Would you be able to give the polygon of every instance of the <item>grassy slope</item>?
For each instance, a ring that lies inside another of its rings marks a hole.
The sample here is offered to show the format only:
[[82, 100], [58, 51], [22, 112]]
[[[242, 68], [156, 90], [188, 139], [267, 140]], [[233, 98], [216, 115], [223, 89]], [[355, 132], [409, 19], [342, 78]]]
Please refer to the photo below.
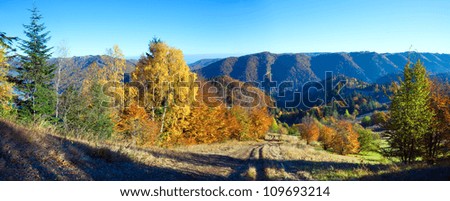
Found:
[[219, 144], [178, 147], [170, 149], [156, 148], [140, 148], [130, 147], [118, 144], [105, 144], [64, 138], [44, 132], [30, 130], [6, 121], [0, 121], [0, 180], [350, 180], [354, 179], [371, 180], [450, 180], [450, 165], [445, 166], [429, 167], [419, 165], [406, 167], [380, 161], [383, 156], [367, 154], [363, 156], [342, 156], [327, 152], [308, 145], [294, 137], [286, 136], [283, 142], [230, 142]]

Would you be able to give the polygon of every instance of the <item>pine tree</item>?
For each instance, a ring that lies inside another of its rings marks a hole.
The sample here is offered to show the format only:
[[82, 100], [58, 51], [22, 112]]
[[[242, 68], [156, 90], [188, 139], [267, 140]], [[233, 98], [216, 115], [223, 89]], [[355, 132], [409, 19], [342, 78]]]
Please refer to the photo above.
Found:
[[387, 125], [389, 141], [391, 149], [391, 154], [394, 156], [399, 156], [403, 163], [410, 163], [416, 160], [416, 158], [422, 154], [423, 149], [422, 142], [424, 137], [431, 127], [431, 120], [434, 115], [429, 105], [430, 101], [430, 83], [425, 68], [419, 59], [412, 69], [409, 62], [405, 67], [404, 72], [404, 80], [401, 81], [399, 89], [393, 94], [390, 111], [391, 117]]
[[49, 32], [45, 31], [46, 27], [40, 21], [42, 17], [35, 5], [31, 11], [31, 23], [28, 25], [24, 25], [25, 30], [24, 32], [28, 40], [23, 40], [21, 44], [20, 49], [26, 54], [20, 58], [21, 63], [17, 70], [19, 74], [17, 78], [18, 82], [18, 88], [23, 94], [24, 101], [21, 104], [22, 114], [35, 116], [37, 114], [45, 116], [47, 118], [55, 113], [56, 96], [50, 92], [55, 92], [52, 89], [52, 81], [54, 77], [55, 66], [47, 63], [47, 61], [51, 56], [51, 47], [49, 47], [45, 44], [50, 40]]
[[107, 139], [111, 137], [113, 133], [114, 123], [112, 117], [114, 117], [113, 110], [105, 104], [110, 102], [110, 97], [106, 96], [102, 89], [105, 82], [105, 75], [104, 68], [100, 68], [96, 63], [92, 63], [89, 67], [87, 72], [89, 76], [87, 76], [83, 83], [81, 91], [81, 97], [85, 100], [84, 102], [86, 105], [84, 110], [81, 114], [80, 118], [84, 120], [84, 124], [87, 131], [93, 134], [95, 138], [100, 139]]
[[10, 50], [14, 51], [16, 50], [12, 48], [12, 43], [17, 40], [17, 37], [11, 37], [6, 35], [6, 33], [2, 32], [0, 32], [0, 46], [6, 49], [10, 49]]

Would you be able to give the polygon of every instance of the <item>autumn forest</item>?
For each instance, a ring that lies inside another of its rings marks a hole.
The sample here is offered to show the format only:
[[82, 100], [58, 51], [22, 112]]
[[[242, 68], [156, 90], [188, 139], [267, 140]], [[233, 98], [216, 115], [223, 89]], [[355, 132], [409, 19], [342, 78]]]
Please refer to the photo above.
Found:
[[[185, 62], [185, 55], [162, 36], [149, 37], [148, 49], [136, 60], [127, 59], [118, 44], [109, 48], [103, 55], [86, 57], [83, 65], [69, 54], [69, 46], [49, 47], [52, 34], [45, 25], [45, 17], [35, 6], [30, 12], [29, 22], [24, 25], [25, 39], [0, 31], [0, 180], [450, 180], [450, 87], [448, 71], [440, 71], [427, 55], [412, 51], [396, 55], [379, 55], [375, 53], [274, 54], [266, 52], [250, 55], [212, 60], [199, 60], [195, 65]], [[373, 64], [394, 65], [400, 67], [391, 69], [371, 66], [374, 58], [381, 58]], [[450, 59], [439, 54], [442, 65], [450, 70]], [[364, 68], [367, 76], [350, 69], [358, 64], [358, 71]], [[335, 59], [339, 66], [331, 68]]]

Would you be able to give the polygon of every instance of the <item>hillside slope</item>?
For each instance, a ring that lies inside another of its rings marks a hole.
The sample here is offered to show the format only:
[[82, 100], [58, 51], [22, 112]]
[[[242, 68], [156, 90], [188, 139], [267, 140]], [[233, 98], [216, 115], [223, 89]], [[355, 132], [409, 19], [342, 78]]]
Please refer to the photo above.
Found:
[[9, 122], [4, 121], [0, 121], [0, 180], [178, 180], [188, 180], [194, 178], [181, 172], [168, 169], [150, 166], [134, 161], [130, 157], [106, 147], [97, 146], [84, 142], [71, 140], [48, 134], [44, 134], [26, 129]]
[[450, 170], [449, 166], [403, 168], [398, 166], [371, 161], [355, 156], [343, 156], [327, 152], [308, 145], [296, 137], [290, 136], [283, 136], [282, 141], [232, 142], [208, 145], [199, 145], [166, 149], [156, 147], [148, 148], [137, 148], [124, 145], [96, 143], [64, 138], [50, 134], [33, 131], [0, 119], [0, 180], [171, 180], [340, 180], [354, 179], [373, 180], [450, 180]]
[[242, 81], [255, 81], [260, 82], [270, 77], [276, 82], [291, 81], [297, 86], [308, 81], [312, 81], [324, 78], [327, 71], [331, 71], [336, 75], [342, 75], [355, 78], [365, 82], [373, 83], [382, 77], [387, 75], [400, 73], [409, 59], [414, 62], [419, 59], [423, 62], [429, 72], [434, 74], [450, 72], [450, 55], [446, 54], [409, 52], [399, 53], [391, 53], [359, 52], [344, 53], [286, 54], [275, 54], [266, 52], [248, 55], [238, 57], [230, 57], [217, 61], [197, 70], [201, 74], [207, 78], [223, 75], [227, 75]]

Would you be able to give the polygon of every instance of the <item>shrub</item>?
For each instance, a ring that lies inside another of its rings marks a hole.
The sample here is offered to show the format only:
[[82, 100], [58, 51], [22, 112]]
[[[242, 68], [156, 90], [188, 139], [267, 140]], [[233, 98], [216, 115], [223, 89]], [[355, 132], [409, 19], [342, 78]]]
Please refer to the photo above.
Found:
[[375, 111], [372, 115], [371, 117], [372, 121], [372, 124], [375, 125], [383, 125], [387, 122], [388, 118], [388, 115], [384, 112]]
[[290, 128], [288, 125], [287, 130], [287, 134], [290, 135], [295, 135], [295, 136], [299, 135], [299, 133], [298, 128], [297, 130], [294, 126], [290, 126]]
[[361, 121], [361, 125], [365, 127], [373, 125], [372, 122], [371, 117], [369, 116], [365, 116]]
[[347, 119], [351, 120], [354, 119], [352, 115], [351, 115], [347, 109], [346, 109], [344, 114], [344, 118]]
[[380, 143], [379, 142], [380, 136], [377, 134], [368, 129], [367, 129], [360, 127], [355, 129], [357, 131], [359, 135], [358, 140], [360, 144], [360, 150], [363, 151], [379, 151], [380, 147]]
[[283, 126], [284, 127], [280, 127], [280, 129], [278, 133], [286, 135], [290, 134], [289, 133], [289, 132], [288, 128], [287, 128]]
[[278, 133], [280, 131], [280, 127], [277, 123], [275, 119], [273, 117], [272, 122], [272, 123], [270, 127], [270, 131], [276, 133]]

